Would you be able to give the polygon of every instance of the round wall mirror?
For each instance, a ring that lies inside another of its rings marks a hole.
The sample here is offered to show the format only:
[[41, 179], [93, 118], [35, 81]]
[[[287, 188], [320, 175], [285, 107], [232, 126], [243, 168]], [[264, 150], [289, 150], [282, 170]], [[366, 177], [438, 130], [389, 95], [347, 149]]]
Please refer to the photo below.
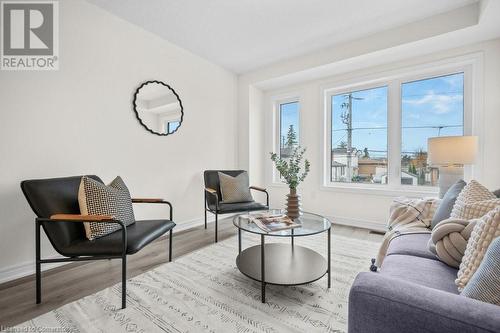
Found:
[[182, 124], [183, 116], [183, 107], [180, 99], [177, 93], [168, 85], [160, 81], [147, 81], [140, 85], [134, 95], [134, 110], [139, 121], [148, 131], [155, 134], [164, 136], [175, 133]]

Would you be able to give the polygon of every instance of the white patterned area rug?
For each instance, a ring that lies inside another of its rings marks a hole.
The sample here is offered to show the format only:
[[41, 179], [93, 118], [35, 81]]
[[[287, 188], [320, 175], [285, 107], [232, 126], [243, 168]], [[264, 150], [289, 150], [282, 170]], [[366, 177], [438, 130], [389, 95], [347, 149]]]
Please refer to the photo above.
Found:
[[[235, 260], [237, 253], [237, 237], [204, 248], [128, 280], [127, 309], [121, 310], [121, 283], [52, 311], [15, 327], [24, 331], [43, 331], [48, 328], [55, 332], [243, 332], [345, 332], [347, 327], [347, 303], [350, 286], [358, 272], [368, 270], [371, 258], [377, 254], [379, 242], [361, 240], [337, 235], [332, 230], [332, 289], [327, 288], [326, 276], [315, 282], [307, 285], [288, 287], [268, 285], [266, 291], [266, 303], [262, 305], [260, 284], [244, 276], [236, 267]], [[296, 244], [311, 248], [326, 256], [326, 233], [296, 239]], [[243, 248], [259, 243], [259, 238], [243, 232]], [[267, 242], [281, 242], [290, 240], [267, 236]]]

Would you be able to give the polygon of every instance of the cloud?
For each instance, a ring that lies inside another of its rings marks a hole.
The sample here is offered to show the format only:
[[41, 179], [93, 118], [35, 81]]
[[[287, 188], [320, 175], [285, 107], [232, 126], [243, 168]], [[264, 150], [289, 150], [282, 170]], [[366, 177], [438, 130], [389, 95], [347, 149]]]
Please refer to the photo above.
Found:
[[453, 89], [460, 88], [462, 91], [464, 82], [463, 81], [463, 73], [459, 73], [461, 74], [456, 74], [443, 77], [442, 76], [442, 80], [446, 83]]
[[420, 98], [415, 98], [403, 99], [403, 104], [418, 105], [423, 105], [428, 104], [436, 114], [444, 114], [453, 111], [451, 107], [454, 103], [460, 102], [463, 100], [463, 96], [460, 94], [455, 94], [451, 95], [445, 94], [436, 94], [431, 90], [424, 95]]

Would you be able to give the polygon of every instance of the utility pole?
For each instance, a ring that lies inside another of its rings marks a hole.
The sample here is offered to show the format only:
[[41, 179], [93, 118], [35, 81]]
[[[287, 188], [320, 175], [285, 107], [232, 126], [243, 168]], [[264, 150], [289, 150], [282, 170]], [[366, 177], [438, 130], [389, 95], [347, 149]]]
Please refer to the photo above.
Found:
[[340, 108], [347, 108], [347, 113], [341, 113], [342, 122], [347, 125], [347, 148], [346, 152], [347, 162], [347, 178], [349, 182], [352, 180], [352, 133], [353, 130], [352, 125], [352, 104], [353, 100], [363, 100], [364, 98], [355, 97], [350, 93], [346, 96], [348, 101], [343, 103]]

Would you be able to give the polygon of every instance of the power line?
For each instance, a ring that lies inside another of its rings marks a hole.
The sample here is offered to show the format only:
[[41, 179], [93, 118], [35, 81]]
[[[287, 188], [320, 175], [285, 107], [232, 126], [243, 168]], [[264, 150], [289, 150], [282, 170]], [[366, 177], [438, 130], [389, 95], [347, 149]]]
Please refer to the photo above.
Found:
[[[463, 127], [463, 125], [436, 125], [434, 126], [404, 126], [400, 128], [405, 129], [427, 129], [425, 128], [434, 129], [450, 128], [452, 127], [456, 128], [457, 127]], [[389, 128], [387, 127], [360, 127], [354, 128], [354, 127], [350, 129], [353, 130], [381, 130]], [[342, 131], [347, 131], [347, 129], [335, 129], [331, 131], [333, 132]]]

